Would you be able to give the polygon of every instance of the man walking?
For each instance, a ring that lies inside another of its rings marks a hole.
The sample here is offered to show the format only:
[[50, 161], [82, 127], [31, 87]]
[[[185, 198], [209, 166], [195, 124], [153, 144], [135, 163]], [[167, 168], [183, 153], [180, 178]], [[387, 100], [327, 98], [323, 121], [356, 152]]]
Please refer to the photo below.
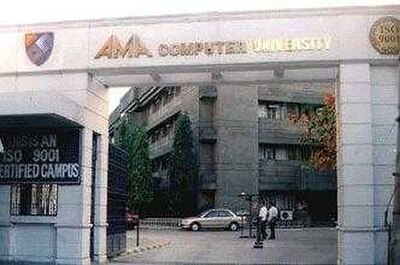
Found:
[[276, 207], [271, 203], [269, 203], [268, 216], [268, 221], [270, 228], [270, 234], [271, 232], [269, 239], [275, 239], [275, 229], [276, 223], [278, 219], [278, 211]]
[[262, 199], [262, 204], [259, 211], [260, 225], [261, 239], [264, 240], [267, 238], [267, 234], [266, 229], [267, 220], [268, 210], [266, 206], [266, 202], [263, 200]]

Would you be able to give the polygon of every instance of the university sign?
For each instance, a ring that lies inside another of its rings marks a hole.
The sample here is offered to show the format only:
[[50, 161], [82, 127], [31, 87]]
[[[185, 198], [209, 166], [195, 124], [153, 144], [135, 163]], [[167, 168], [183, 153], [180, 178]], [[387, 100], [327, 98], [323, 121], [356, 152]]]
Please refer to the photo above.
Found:
[[253, 53], [257, 54], [262, 53], [287, 52], [312, 51], [323, 51], [330, 50], [332, 39], [330, 36], [309, 37], [287, 38], [262, 39], [240, 40], [218, 41], [203, 41], [185, 42], [163, 43], [158, 44], [155, 51], [151, 51], [143, 41], [136, 35], [132, 35], [127, 42], [123, 42], [114, 35], [111, 35], [101, 47], [95, 55], [94, 59], [106, 58], [109, 59], [134, 58], [143, 57], [152, 57], [156, 54], [161, 57], [195, 56], [206, 55], [206, 56], [217, 55], [221, 55], [244, 54]]
[[47, 130], [49, 131], [40, 131], [25, 133], [17, 133], [13, 132], [1, 133], [0, 135], [4, 148], [4, 152], [0, 154], [0, 184], [31, 183], [47, 183], [70, 184], [80, 184], [80, 165], [79, 160], [80, 156], [79, 145], [79, 130], [63, 131]]
[[143, 56], [152, 57], [152, 55], [149, 51], [146, 46], [136, 35], [132, 35], [127, 42], [123, 46], [120, 41], [115, 35], [111, 35], [108, 39], [96, 54], [95, 59], [100, 58], [104, 56], [109, 59], [126, 58], [124, 57], [133, 58], [131, 57], [137, 58]]

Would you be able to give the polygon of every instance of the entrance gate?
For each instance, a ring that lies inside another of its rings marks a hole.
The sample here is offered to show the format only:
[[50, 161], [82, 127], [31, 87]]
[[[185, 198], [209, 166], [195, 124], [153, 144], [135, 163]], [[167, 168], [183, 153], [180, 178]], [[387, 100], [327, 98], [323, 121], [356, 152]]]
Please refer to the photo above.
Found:
[[126, 218], [125, 220], [127, 194], [126, 190], [127, 174], [127, 156], [125, 151], [114, 145], [110, 144], [109, 147], [108, 174], [107, 213], [107, 221], [108, 225], [107, 230], [107, 257], [113, 257], [125, 252], [126, 248]]
[[[57, 128], [81, 128], [71, 138], [70, 145], [44, 144], [41, 149], [60, 150], [64, 155], [56, 163], [66, 171], [52, 182], [58, 187], [54, 198], [56, 215], [40, 216], [36, 210], [29, 215], [11, 211], [14, 201], [24, 203], [24, 209], [35, 209], [33, 204], [17, 199], [20, 194], [12, 186], [26, 183], [39, 184], [49, 182], [49, 168], [53, 168], [55, 161], [33, 161], [32, 152], [27, 152], [23, 159], [11, 159], [2, 164], [0, 175], [0, 263], [19, 261], [47, 263], [90, 265], [89, 249], [90, 229], [94, 226], [93, 255], [96, 262], [104, 262], [107, 257], [122, 252], [126, 246], [125, 231], [125, 189], [126, 174], [121, 153], [111, 146], [108, 160], [109, 125], [107, 89], [111, 87], [133, 86], [138, 87], [187, 86], [191, 93], [181, 93], [181, 102], [175, 102], [167, 112], [163, 102], [170, 104], [171, 97], [167, 93], [161, 105], [159, 99], [151, 101], [152, 93], [137, 94], [147, 102], [137, 107], [151, 104], [151, 119], [146, 120], [154, 127], [159, 125], [166, 115], [173, 115], [186, 106], [189, 113], [199, 113], [199, 98], [215, 98], [215, 113], [219, 115], [215, 136], [200, 136], [205, 140], [217, 141], [217, 151], [221, 150], [216, 168], [217, 184], [233, 178], [238, 185], [235, 191], [228, 185], [218, 185], [216, 200], [231, 202], [227, 194], [239, 194], [244, 190], [257, 191], [257, 174], [259, 163], [257, 155], [259, 132], [258, 113], [260, 101], [276, 101], [276, 95], [260, 88], [264, 84], [276, 92], [294, 85], [308, 95], [311, 82], [320, 84], [338, 78], [337, 96], [338, 124], [337, 129], [338, 248], [338, 264], [381, 264], [387, 261], [387, 233], [385, 229], [384, 214], [394, 186], [392, 174], [395, 170], [397, 126], [391, 129], [398, 114], [399, 76], [398, 45], [396, 32], [400, 11], [400, 6], [381, 6], [228, 13], [191, 14], [175, 16], [66, 22], [0, 27], [0, 128], [17, 128], [24, 131], [27, 141], [16, 141], [15, 149], [38, 147], [31, 128], [50, 128], [43, 137], [55, 134], [51, 131]], [[91, 161], [93, 132], [99, 135], [95, 179], [91, 181]], [[90, 184], [95, 185], [94, 218], [90, 219]], [[231, 125], [236, 131], [219, 130], [218, 125]], [[229, 150], [240, 150], [247, 157], [235, 157]], [[211, 83], [216, 86], [216, 90], [196, 89]], [[239, 133], [253, 136], [254, 142], [238, 137]], [[32, 51], [46, 52], [45, 57], [32, 57]], [[231, 159], [238, 168], [229, 167], [225, 162]], [[32, 169], [45, 168], [35, 177]], [[238, 112], [238, 103], [247, 106]], [[247, 89], [249, 82], [256, 89]], [[309, 95], [302, 102], [309, 102]], [[109, 188], [107, 197], [107, 175]], [[132, 106], [139, 103], [134, 99]], [[265, 143], [270, 140], [266, 134]], [[251, 188], [245, 181], [251, 181]], [[75, 151], [69, 152], [72, 145]]]

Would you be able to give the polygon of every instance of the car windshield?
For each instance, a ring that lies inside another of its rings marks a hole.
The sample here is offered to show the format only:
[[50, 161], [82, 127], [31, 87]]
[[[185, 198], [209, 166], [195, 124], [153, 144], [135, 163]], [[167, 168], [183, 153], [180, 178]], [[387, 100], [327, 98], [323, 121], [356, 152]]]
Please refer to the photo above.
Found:
[[198, 217], [201, 217], [205, 215], [208, 211], [204, 211], [200, 213], [196, 216]]

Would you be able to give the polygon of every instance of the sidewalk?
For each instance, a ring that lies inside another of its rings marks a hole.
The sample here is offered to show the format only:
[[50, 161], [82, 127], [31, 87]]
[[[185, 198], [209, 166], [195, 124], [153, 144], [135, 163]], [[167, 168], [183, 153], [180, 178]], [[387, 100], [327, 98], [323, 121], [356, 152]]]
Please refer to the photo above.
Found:
[[148, 239], [153, 242], [172, 242], [167, 247], [130, 254], [119, 259], [114, 260], [109, 264], [132, 264], [138, 265], [149, 264], [177, 264], [181, 265], [186, 264], [270, 264], [336, 264], [337, 260], [337, 230], [334, 228], [301, 228], [297, 229], [277, 229], [277, 240], [264, 240], [263, 249], [253, 249], [255, 238], [240, 238], [240, 232], [234, 232], [219, 230], [206, 230], [198, 232], [167, 230], [145, 230], [143, 237]]
[[133, 256], [137, 253], [143, 252], [147, 250], [162, 248], [171, 244], [171, 241], [163, 237], [159, 236], [149, 233], [147, 233], [148, 229], [139, 229], [139, 246], [137, 246], [137, 230], [131, 230], [127, 231], [127, 245], [125, 253], [113, 259], [117, 261], [125, 259], [129, 256]]

